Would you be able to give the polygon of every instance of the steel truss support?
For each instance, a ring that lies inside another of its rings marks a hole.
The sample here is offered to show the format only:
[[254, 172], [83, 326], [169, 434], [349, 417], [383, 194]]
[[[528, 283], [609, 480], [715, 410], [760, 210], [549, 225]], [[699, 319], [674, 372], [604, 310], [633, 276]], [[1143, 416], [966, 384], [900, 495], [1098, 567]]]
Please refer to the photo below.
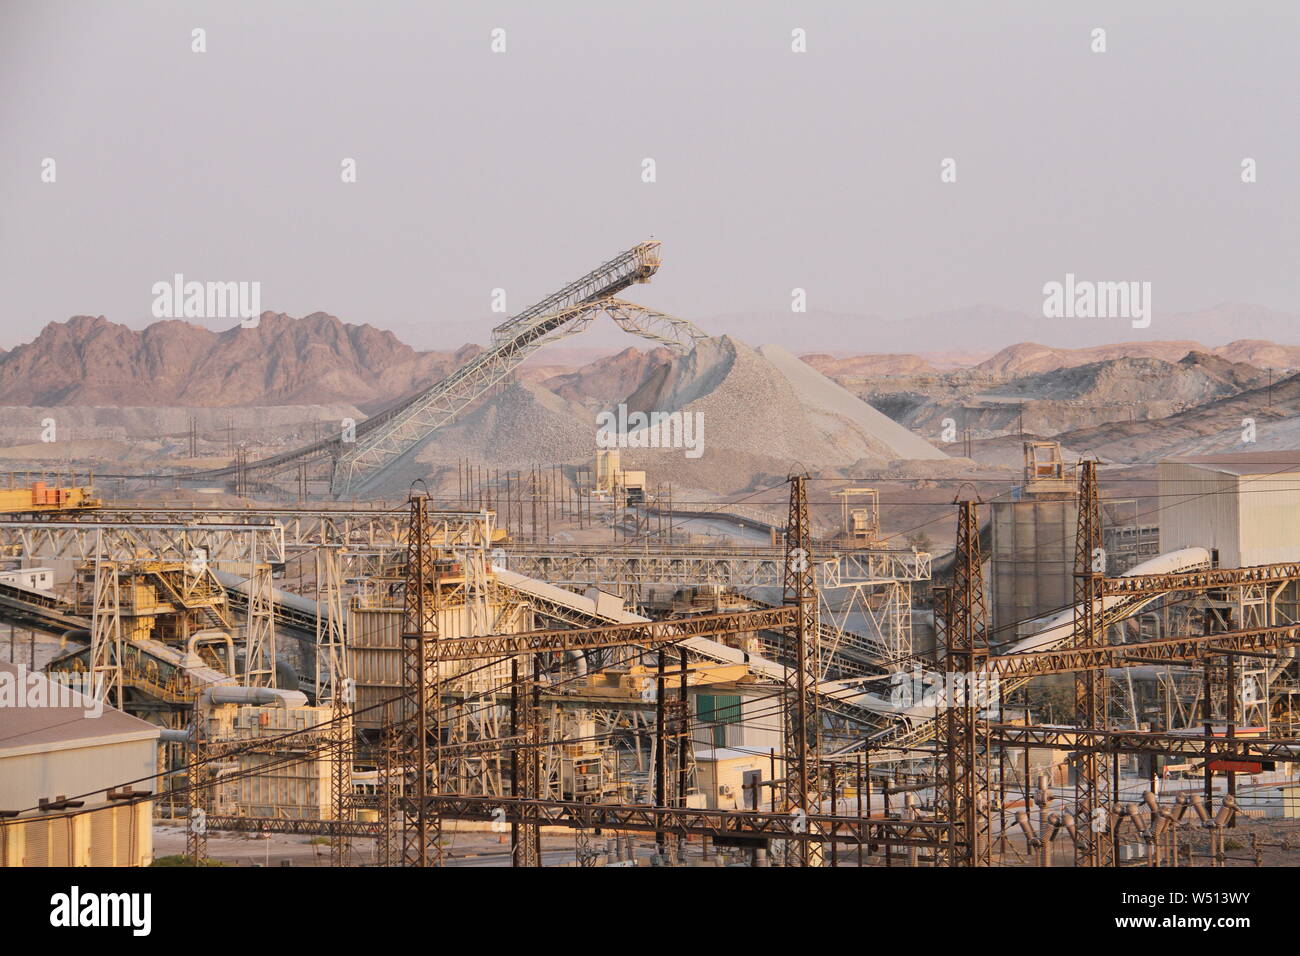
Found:
[[410, 525], [408, 530], [404, 600], [401, 699], [403, 706], [398, 718], [403, 720], [401, 755], [398, 764], [406, 781], [404, 792], [414, 799], [414, 806], [403, 816], [401, 860], [403, 866], [438, 866], [442, 865], [441, 820], [426, 798], [440, 789], [440, 763], [439, 759], [441, 686], [437, 653], [439, 589], [436, 566], [437, 550], [430, 532], [428, 495], [413, 494], [410, 499]]
[[945, 708], [937, 722], [937, 776], [935, 806], [936, 819], [952, 823], [948, 841], [936, 852], [936, 864], [952, 866], [988, 866], [991, 862], [991, 804], [987, 726], [978, 716], [982, 699], [980, 677], [988, 654], [987, 615], [983, 581], [977, 505], [971, 501], [960, 501], [959, 505], [953, 584], [946, 594], [947, 618], [943, 629], [945, 650], [944, 671], [945, 684], [939, 704]]
[[94, 588], [91, 630], [91, 685], [85, 692], [119, 709], [123, 708], [123, 672], [122, 659], [123, 645], [120, 584], [117, 564], [96, 555], [94, 569]]
[[[512, 766], [515, 772], [514, 792], [521, 801], [521, 815], [511, 826], [512, 844], [512, 866], [524, 868], [537, 868], [541, 866], [541, 835], [536, 810], [531, 801], [542, 800], [542, 716], [540, 696], [541, 661], [534, 655], [512, 665], [512, 711], [517, 711], [517, 717], [512, 720], [512, 731], [521, 734], [524, 744], [522, 750], [512, 753]], [[525, 668], [531, 668], [531, 677], [519, 683], [519, 662]]]
[[951, 826], [939, 820], [888, 820], [866, 817], [811, 814], [804, 820], [786, 812], [693, 809], [551, 800], [524, 801], [516, 798], [438, 795], [428, 798], [431, 805], [442, 817], [450, 819], [522, 821], [526, 809], [543, 825], [608, 830], [624, 830], [653, 833], [658, 831], [715, 837], [744, 836], [799, 842], [866, 844], [931, 848], [944, 839]]
[[[791, 644], [791, 669], [788, 677], [784, 719], [786, 775], [786, 809], [793, 815], [807, 819], [820, 812], [822, 795], [820, 754], [821, 732], [820, 698], [816, 691], [820, 664], [820, 631], [818, 625], [818, 600], [811, 548], [812, 540], [805, 475], [795, 475], [790, 478], [789, 516], [787, 525], [784, 585], [784, 604], [796, 611], [793, 625], [785, 632]], [[792, 864], [802, 866], [821, 866], [825, 858], [819, 842], [807, 840], [794, 843]]]
[[[249, 573], [247, 605], [245, 623], [245, 679], [249, 686], [277, 687], [277, 660], [274, 595], [270, 565], [259, 559], [255, 536], [249, 546]], [[199, 572], [201, 577], [211, 574], [204, 562]]]
[[269, 833], [281, 833], [299, 835], [322, 835], [332, 837], [355, 837], [383, 839], [383, 821], [353, 821], [343, 822], [334, 820], [283, 818], [265, 818], [242, 816], [211, 816], [207, 817], [209, 828], [218, 831]]
[[[1102, 609], [1101, 594], [1105, 568], [1105, 554], [1101, 547], [1102, 535], [1100, 502], [1095, 460], [1084, 460], [1081, 464], [1074, 583], [1074, 645], [1094, 646], [1100, 642], [1105, 631], [1099, 619]], [[1092, 750], [1079, 752], [1076, 768], [1076, 791], [1077, 819], [1087, 827], [1088, 838], [1075, 844], [1075, 864], [1079, 866], [1110, 866], [1114, 865], [1112, 767], [1110, 755]], [[1108, 725], [1108, 704], [1107, 675], [1104, 669], [1087, 669], [1077, 673], [1075, 679], [1075, 710], [1078, 727], [1105, 731]]]
[[86, 561], [94, 560], [97, 554], [109, 560], [132, 562], [144, 551], [160, 561], [193, 561], [197, 551], [212, 565], [248, 563], [248, 542], [255, 541], [265, 560], [284, 561], [285, 533], [280, 525], [256, 521], [231, 512], [214, 513], [203, 511], [106, 513], [99, 509], [80, 515], [59, 515], [60, 520], [10, 517], [0, 521], [0, 550], [32, 559]]
[[[688, 547], [646, 543], [603, 547], [564, 545], [512, 545], [500, 559], [502, 566], [522, 574], [556, 584], [601, 586], [658, 583], [722, 585], [741, 590], [784, 585], [784, 548], [763, 547]], [[925, 552], [877, 549], [873, 550], [820, 552], [814, 566], [820, 588], [826, 589], [928, 580], [931, 575], [931, 555]]]
[[[323, 546], [316, 552], [315, 573], [318, 610], [316, 619], [315, 666], [318, 705], [332, 707], [331, 814], [344, 828], [352, 819], [352, 776], [354, 753], [353, 729], [349, 714], [353, 701], [353, 684], [349, 676], [347, 653], [347, 618], [343, 600], [343, 589], [335, 547]], [[349, 844], [341, 832], [331, 843], [331, 866], [349, 865]]]
[[640, 623], [600, 625], [575, 629], [549, 629], [490, 635], [442, 639], [439, 646], [439, 656], [442, 661], [467, 661], [509, 657], [514, 654], [598, 649], [632, 644], [645, 645], [683, 641], [693, 637], [711, 637], [753, 630], [793, 626], [797, 613], [792, 606], [784, 606], [753, 611], [738, 611]]
[[186, 761], [186, 800], [188, 809], [186, 827], [186, 853], [190, 866], [201, 866], [207, 857], [207, 835], [208, 825], [204, 784], [205, 740], [203, 724], [199, 703], [196, 699], [192, 709], [192, 720], [188, 742], [185, 748]]
[[315, 651], [315, 674], [318, 704], [324, 706], [350, 705], [352, 701], [352, 685], [347, 648], [347, 613], [344, 602], [344, 589], [338, 561], [337, 546], [321, 546], [315, 553], [315, 578], [317, 603]]
[[999, 724], [990, 729], [994, 744], [1012, 750], [1022, 750], [1026, 748], [1078, 751], [1094, 749], [1100, 752], [1167, 756], [1182, 759], [1207, 759], [1237, 762], [1292, 762], [1300, 760], [1300, 740], [1278, 738], [1199, 736], [1183, 733], [1088, 729], [1068, 727]]
[[1248, 652], [1271, 652], [1300, 642], [1300, 623], [1272, 627], [1141, 641], [1125, 644], [1101, 644], [994, 656], [988, 661], [987, 672], [1003, 681], [1002, 688], [1021, 686], [1014, 681], [1052, 674], [1079, 672], [1090, 669], [1163, 664], [1198, 666], [1205, 658], [1225, 651]]
[[690, 352], [696, 341], [708, 337], [698, 327], [686, 320], [651, 309], [616, 297], [610, 296], [603, 300], [605, 313], [624, 330], [679, 352]]

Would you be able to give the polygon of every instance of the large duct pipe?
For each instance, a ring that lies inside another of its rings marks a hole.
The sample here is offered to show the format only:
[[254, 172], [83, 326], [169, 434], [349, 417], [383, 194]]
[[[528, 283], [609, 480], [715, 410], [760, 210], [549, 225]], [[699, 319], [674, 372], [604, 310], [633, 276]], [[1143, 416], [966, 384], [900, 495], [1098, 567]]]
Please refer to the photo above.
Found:
[[233, 639], [230, 634], [222, 630], [214, 628], [199, 630], [191, 635], [187, 643], [187, 652], [191, 657], [198, 658], [197, 647], [202, 644], [217, 643], [222, 643], [226, 644], [227, 672], [231, 674], [236, 673], [236, 657]]
[[586, 677], [588, 673], [588, 665], [586, 651], [566, 651], [566, 656], [574, 663], [576, 671], [577, 677]]
[[275, 688], [226, 685], [217, 685], [205, 688], [202, 694], [203, 702], [210, 704], [240, 704], [262, 706], [278, 706], [284, 709], [307, 706], [308, 697], [300, 691]]

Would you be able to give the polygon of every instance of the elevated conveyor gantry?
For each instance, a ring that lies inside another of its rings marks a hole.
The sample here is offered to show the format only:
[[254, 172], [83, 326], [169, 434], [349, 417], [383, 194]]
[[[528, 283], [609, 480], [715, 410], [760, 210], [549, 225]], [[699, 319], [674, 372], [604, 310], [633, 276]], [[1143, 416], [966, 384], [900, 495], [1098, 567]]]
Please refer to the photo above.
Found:
[[[341, 498], [365, 492], [402, 457], [461, 414], [499, 384], [538, 348], [583, 330], [602, 312], [627, 331], [680, 351], [689, 351], [704, 334], [689, 322], [616, 297], [617, 292], [650, 279], [660, 267], [659, 241], [649, 240], [628, 249], [494, 328], [490, 347], [429, 388], [394, 405], [356, 425], [354, 441], [332, 438], [243, 465], [245, 474], [259, 481], [309, 465], [330, 467], [332, 495]], [[183, 475], [187, 478], [223, 478], [236, 474], [234, 466]]]

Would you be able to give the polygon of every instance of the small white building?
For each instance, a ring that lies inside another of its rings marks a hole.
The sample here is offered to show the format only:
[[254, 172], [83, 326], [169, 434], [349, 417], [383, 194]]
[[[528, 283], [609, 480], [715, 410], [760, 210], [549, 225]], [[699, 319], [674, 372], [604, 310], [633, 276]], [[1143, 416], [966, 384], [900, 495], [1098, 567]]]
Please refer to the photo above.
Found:
[[1206, 547], [1220, 567], [1241, 567], [1300, 560], [1300, 451], [1266, 451], [1170, 460], [1159, 465], [1159, 546], [1162, 553], [1189, 547]]
[[14, 584], [28, 589], [44, 591], [52, 591], [55, 583], [55, 572], [53, 568], [47, 567], [30, 568], [0, 571], [0, 583]]
[[778, 756], [774, 758], [769, 754], [724, 747], [697, 749], [695, 756], [698, 774], [698, 783], [704, 809], [736, 810], [757, 808], [766, 810], [771, 806], [773, 793], [781, 794], [781, 788], [772, 786], [772, 781], [779, 779], [784, 775], [784, 761]]
[[[135, 792], [156, 791], [156, 759], [159, 727], [98, 702], [21, 665], [0, 662], [0, 812], [0, 866], [142, 866], [152, 862], [152, 801], [123, 799], [122, 786], [132, 780]], [[81, 802], [81, 806], [58, 809], [61, 797]], [[42, 801], [56, 806], [41, 809]]]

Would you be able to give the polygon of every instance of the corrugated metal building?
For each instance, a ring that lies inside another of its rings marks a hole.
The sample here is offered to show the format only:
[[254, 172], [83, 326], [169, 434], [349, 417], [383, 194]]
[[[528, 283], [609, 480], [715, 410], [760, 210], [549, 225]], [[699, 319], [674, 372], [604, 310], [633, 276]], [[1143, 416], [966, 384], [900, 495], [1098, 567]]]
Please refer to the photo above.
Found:
[[[351, 607], [349, 624], [351, 669], [356, 685], [356, 728], [375, 731], [381, 727], [385, 714], [383, 703], [400, 697], [403, 661], [402, 640], [403, 609], [399, 606], [372, 604]], [[442, 607], [437, 612], [438, 633], [444, 639], [495, 633], [512, 633], [529, 629], [532, 625], [532, 615], [521, 602], [491, 601], [476, 609], [470, 605]], [[445, 681], [461, 674], [471, 675], [458, 681], [458, 687], [468, 693], [480, 692], [509, 680], [509, 662], [501, 662], [485, 668], [480, 662], [442, 662], [439, 672]], [[401, 702], [394, 705], [393, 720], [405, 717]]]
[[1010, 640], [1018, 631], [1018, 624], [1070, 605], [1073, 600], [1074, 550], [1078, 516], [1077, 498], [1067, 495], [1038, 496], [1023, 493], [1016, 499], [994, 501], [991, 506], [992, 540], [989, 581], [992, 601], [992, 621], [999, 641]]
[[[23, 811], [16, 819], [0, 820], [0, 861], [6, 866], [145, 866], [152, 861], [151, 802], [110, 801], [108, 789], [155, 774], [159, 727], [109, 707], [98, 708], [96, 702], [19, 665], [0, 662], [0, 810]], [[77, 816], [29, 809], [62, 796], [85, 800]], [[146, 780], [133, 785], [137, 791], [157, 791], [157, 786]]]
[[291, 706], [252, 706], [225, 704], [212, 707], [205, 713], [207, 739], [226, 743], [263, 741], [293, 735], [275, 744], [274, 749], [239, 754], [229, 759], [244, 776], [219, 774], [211, 792], [212, 810], [215, 814], [286, 819], [329, 819], [334, 816], [331, 783], [336, 755], [328, 745], [335, 731], [329, 722], [334, 717], [333, 707]]
[[1169, 460], [1159, 464], [1159, 516], [1161, 553], [1196, 546], [1210, 549], [1220, 567], [1237, 567], [1300, 560], [1300, 452], [1270, 451]]

